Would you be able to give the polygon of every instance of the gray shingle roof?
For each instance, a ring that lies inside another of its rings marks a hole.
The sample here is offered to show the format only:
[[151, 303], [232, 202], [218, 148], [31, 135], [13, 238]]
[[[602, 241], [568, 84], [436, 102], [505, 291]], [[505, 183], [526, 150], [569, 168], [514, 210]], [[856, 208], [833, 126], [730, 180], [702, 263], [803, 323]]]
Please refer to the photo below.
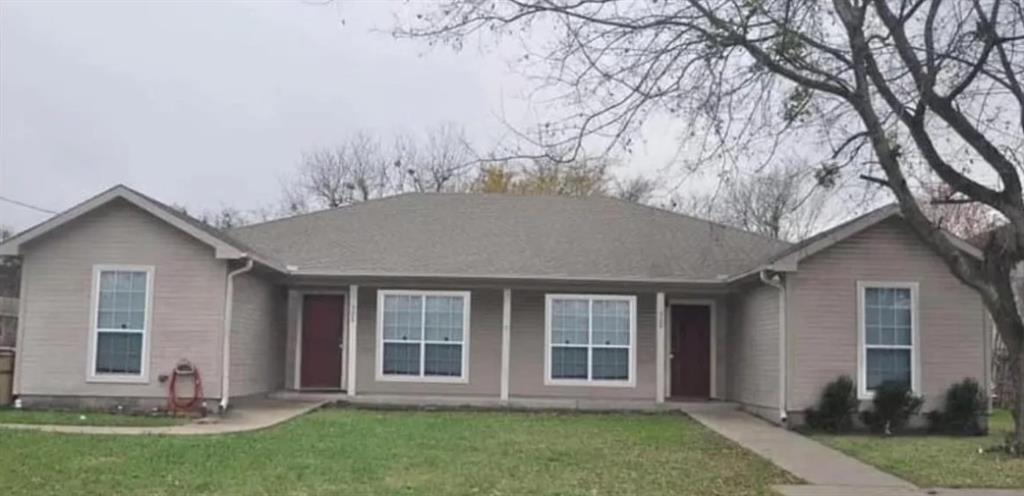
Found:
[[415, 276], [674, 281], [716, 281], [752, 268], [757, 262], [788, 247], [788, 243], [687, 216], [604, 197], [521, 196], [485, 194], [407, 194], [234, 229], [228, 235], [281, 263], [297, 267], [294, 273], [381, 276]]

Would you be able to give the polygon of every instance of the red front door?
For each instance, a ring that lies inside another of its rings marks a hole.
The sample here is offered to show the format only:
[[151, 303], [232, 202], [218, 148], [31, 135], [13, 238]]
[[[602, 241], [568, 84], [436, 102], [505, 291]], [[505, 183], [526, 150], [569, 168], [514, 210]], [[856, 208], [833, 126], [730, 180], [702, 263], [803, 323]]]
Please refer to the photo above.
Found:
[[303, 303], [301, 357], [301, 387], [315, 389], [340, 389], [342, 365], [344, 309], [344, 297], [340, 295], [305, 295]]
[[705, 305], [673, 305], [671, 317], [672, 333], [671, 339], [672, 347], [671, 374], [671, 396], [677, 397], [706, 399], [710, 397], [710, 333], [711, 317], [710, 307]]

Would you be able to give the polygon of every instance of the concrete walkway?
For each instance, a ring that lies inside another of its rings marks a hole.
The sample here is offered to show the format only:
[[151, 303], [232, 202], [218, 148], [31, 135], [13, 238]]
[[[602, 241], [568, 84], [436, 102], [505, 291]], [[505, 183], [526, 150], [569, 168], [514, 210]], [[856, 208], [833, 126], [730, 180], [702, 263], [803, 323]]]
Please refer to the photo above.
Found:
[[1024, 491], [1018, 490], [983, 489], [914, 489], [886, 488], [880, 487], [870, 488], [846, 486], [834, 486], [805, 485], [801, 486], [777, 486], [772, 489], [784, 496], [1020, 496], [1024, 495]]
[[735, 405], [726, 403], [692, 403], [679, 406], [683, 411], [708, 428], [754, 452], [805, 481], [809, 485], [777, 486], [772, 489], [785, 496], [921, 496], [925, 495], [948, 496], [1024, 496], [1024, 491], [1014, 490], [940, 489], [921, 489], [908, 482], [794, 432], [778, 427], [739, 410]]
[[212, 417], [183, 425], [152, 427], [133, 427], [58, 425], [0, 424], [0, 428], [76, 434], [124, 435], [213, 435], [252, 431], [271, 427], [292, 419], [322, 406], [327, 401], [321, 400], [310, 401], [282, 400], [267, 398], [245, 398], [233, 403], [224, 417]]
[[725, 404], [716, 409], [682, 407], [691, 417], [709, 428], [758, 454], [810, 484], [829, 486], [848, 486], [916, 489], [914, 485], [796, 433], [780, 428], [737, 409], [732, 405]]

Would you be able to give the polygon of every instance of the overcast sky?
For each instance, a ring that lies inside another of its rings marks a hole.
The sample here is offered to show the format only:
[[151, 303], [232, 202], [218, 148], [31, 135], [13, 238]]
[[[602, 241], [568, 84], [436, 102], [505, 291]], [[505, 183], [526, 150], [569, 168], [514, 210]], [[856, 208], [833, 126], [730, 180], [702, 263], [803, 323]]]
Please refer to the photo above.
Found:
[[[295, 0], [255, 2], [73, 2], [0, 0], [0, 196], [59, 211], [116, 183], [125, 183], [162, 200], [199, 210], [228, 205], [246, 209], [277, 201], [280, 180], [293, 170], [303, 150], [335, 144], [347, 133], [366, 129], [384, 136], [400, 130], [415, 132], [450, 121], [464, 126], [479, 147], [510, 137], [503, 120], [525, 127], [538, 118], [536, 107], [529, 104], [522, 78], [507, 65], [513, 51], [468, 49], [458, 52], [395, 39], [385, 32], [409, 5], [395, 1], [347, 1], [321, 5]], [[659, 171], [676, 150], [668, 127], [650, 126], [646, 141], [619, 173]], [[22, 229], [45, 219], [47, 215], [0, 200], [0, 223]]]

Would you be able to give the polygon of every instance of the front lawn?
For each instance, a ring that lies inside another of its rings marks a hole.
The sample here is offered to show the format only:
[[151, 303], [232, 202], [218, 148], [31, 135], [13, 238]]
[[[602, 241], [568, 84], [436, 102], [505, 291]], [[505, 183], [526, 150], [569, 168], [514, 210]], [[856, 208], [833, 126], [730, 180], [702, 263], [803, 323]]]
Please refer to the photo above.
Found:
[[92, 436], [0, 430], [0, 486], [4, 494], [137, 494], [158, 495], [198, 494], [495, 495], [769, 495], [771, 485], [799, 482], [776, 467], [680, 415], [578, 414], [481, 412], [376, 411], [327, 408], [268, 430], [216, 437]]
[[121, 415], [108, 413], [83, 412], [41, 411], [20, 410], [8, 408], [0, 408], [0, 424], [35, 424], [64, 425], [107, 426], [137, 426], [144, 427], [177, 425], [187, 422], [187, 419], [158, 416]]
[[1024, 459], [1018, 459], [994, 453], [979, 453], [979, 449], [996, 446], [1013, 427], [1012, 419], [1008, 411], [998, 411], [990, 420], [990, 435], [985, 437], [957, 437], [912, 435], [887, 438], [865, 435], [845, 435], [839, 436], [815, 434], [814, 438], [853, 456], [923, 487], [973, 487], [996, 488], [1024, 488]]

